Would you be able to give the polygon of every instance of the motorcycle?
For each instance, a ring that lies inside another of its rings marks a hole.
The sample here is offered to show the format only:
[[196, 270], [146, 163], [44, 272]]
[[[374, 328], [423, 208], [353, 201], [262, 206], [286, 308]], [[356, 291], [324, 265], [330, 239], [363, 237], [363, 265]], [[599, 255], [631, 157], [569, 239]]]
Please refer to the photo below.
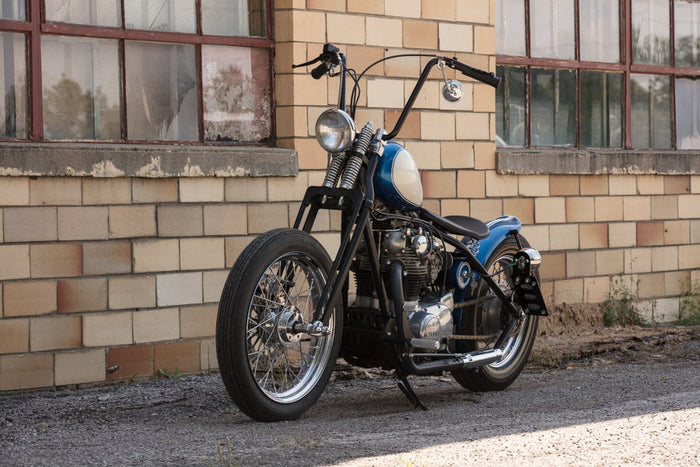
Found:
[[[486, 223], [466, 215], [441, 216], [422, 207], [423, 196], [419, 170], [406, 148], [391, 141], [399, 132], [432, 68], [436, 67], [444, 73], [443, 96], [452, 102], [460, 98], [464, 88], [458, 80], [447, 80], [446, 67], [497, 88], [500, 78], [445, 56], [430, 55], [392, 131], [376, 128], [369, 122], [358, 132], [354, 117], [360, 94], [359, 82], [371, 67], [409, 54], [387, 57], [372, 64], [359, 74], [346, 66], [346, 58], [337, 47], [327, 43], [317, 58], [294, 67], [304, 67], [319, 63], [310, 73], [316, 80], [327, 74], [340, 79], [338, 107], [322, 112], [316, 124], [316, 139], [330, 157], [323, 185], [308, 187], [292, 228], [275, 229], [259, 235], [244, 249], [230, 271], [222, 292], [216, 323], [216, 347], [220, 372], [228, 393], [240, 410], [257, 421], [296, 420], [319, 399], [340, 356], [353, 366], [394, 370], [400, 390], [415, 406], [426, 409], [406, 378], [410, 375], [437, 375], [448, 371], [461, 386], [472, 391], [494, 391], [506, 389], [523, 370], [535, 340], [538, 318], [547, 314], [538, 274], [541, 256], [520, 233], [521, 223], [515, 216], [502, 216]], [[338, 210], [341, 218], [340, 245], [334, 260], [310, 233], [320, 210]], [[354, 83], [346, 106], [346, 77]]]

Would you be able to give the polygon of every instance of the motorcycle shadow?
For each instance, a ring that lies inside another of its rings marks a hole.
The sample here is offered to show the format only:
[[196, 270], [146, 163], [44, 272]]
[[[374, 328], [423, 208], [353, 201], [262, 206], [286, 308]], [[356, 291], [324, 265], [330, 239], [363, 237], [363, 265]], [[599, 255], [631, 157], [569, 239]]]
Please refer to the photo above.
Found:
[[[329, 384], [317, 404], [306, 413], [303, 417], [316, 419], [361, 418], [410, 413], [423, 411], [406, 398], [399, 388], [397, 379], [387, 376], [360, 379], [333, 381]], [[432, 377], [409, 377], [409, 381], [415, 392], [428, 410], [449, 406], [457, 402], [478, 404], [482, 402], [482, 394], [468, 392], [449, 376], [436, 376]]]

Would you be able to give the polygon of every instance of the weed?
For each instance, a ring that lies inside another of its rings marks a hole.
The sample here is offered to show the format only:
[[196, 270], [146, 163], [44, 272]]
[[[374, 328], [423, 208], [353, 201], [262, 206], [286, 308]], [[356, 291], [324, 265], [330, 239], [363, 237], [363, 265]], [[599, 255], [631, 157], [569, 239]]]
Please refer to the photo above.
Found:
[[39, 432], [43, 432], [47, 431], [49, 427], [48, 423], [44, 422], [40, 422], [37, 427]]
[[176, 380], [180, 380], [183, 376], [178, 367], [176, 367], [174, 372], [172, 373], [164, 369], [159, 369], [158, 372], [161, 375], [169, 379]]
[[686, 326], [700, 325], [700, 284], [696, 283], [693, 287], [689, 287], [682, 293], [680, 301], [679, 319], [678, 324]]
[[226, 437], [225, 442], [223, 445], [218, 439], [216, 443], [218, 459], [221, 466], [230, 467], [239, 467], [242, 463], [239, 461], [233, 461], [232, 446], [232, 442], [230, 437]]
[[617, 326], [627, 326], [631, 325], [648, 326], [649, 324], [639, 313], [635, 307], [636, 297], [632, 290], [622, 283], [622, 280], [614, 280], [612, 284], [612, 290], [608, 299], [602, 304], [604, 325], [608, 327]]

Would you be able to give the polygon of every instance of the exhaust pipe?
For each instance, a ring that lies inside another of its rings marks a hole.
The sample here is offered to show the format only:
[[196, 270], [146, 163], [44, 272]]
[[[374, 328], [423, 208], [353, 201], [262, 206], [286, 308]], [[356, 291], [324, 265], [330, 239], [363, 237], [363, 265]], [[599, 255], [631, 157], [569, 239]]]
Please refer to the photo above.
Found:
[[425, 353], [419, 354], [407, 354], [405, 361], [411, 365], [412, 373], [418, 375], [430, 375], [444, 371], [449, 371], [461, 369], [476, 368], [500, 361], [503, 357], [503, 351], [499, 348], [477, 351], [456, 358], [447, 358], [420, 363], [414, 363], [412, 357], [435, 357], [436, 354]]

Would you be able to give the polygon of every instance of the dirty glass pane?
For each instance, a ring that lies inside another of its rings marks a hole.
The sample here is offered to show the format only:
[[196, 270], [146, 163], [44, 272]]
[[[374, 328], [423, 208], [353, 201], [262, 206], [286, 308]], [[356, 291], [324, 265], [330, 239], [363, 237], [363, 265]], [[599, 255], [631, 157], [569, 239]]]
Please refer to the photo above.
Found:
[[26, 43], [24, 34], [0, 32], [0, 137], [11, 138], [24, 138], [28, 137], [27, 108], [27, 81], [26, 52]]
[[121, 138], [120, 109], [120, 83], [117, 40], [53, 36], [44, 35], [41, 42], [43, 98], [44, 136], [48, 139], [90, 139], [109, 140]]
[[119, 0], [45, 0], [46, 21], [113, 27], [117, 27], [121, 26], [121, 8]]
[[669, 2], [665, 0], [632, 0], [632, 39], [633, 63], [664, 65], [670, 65], [670, 35]]
[[0, 0], [0, 19], [11, 20], [17, 20], [22, 21], [26, 20], [25, 0]]
[[670, 77], [666, 76], [634, 74], [631, 77], [632, 119], [631, 123], [632, 137], [632, 143], [635, 148], [671, 148], [671, 110], [670, 87]]
[[675, 20], [675, 57], [677, 66], [696, 67], [700, 67], [700, 2], [696, 0], [676, 0], [674, 12]]
[[622, 74], [587, 71], [582, 71], [580, 79], [580, 93], [581, 99], [580, 112], [581, 146], [586, 147], [621, 147], [623, 138], [622, 125], [623, 118], [622, 107], [623, 94], [622, 89]]
[[202, 30], [204, 34], [235, 36], [266, 36], [265, 11], [265, 0], [202, 0]]
[[171, 32], [196, 33], [195, 6], [195, 0], [124, 0], [125, 25], [127, 29], [136, 29]]
[[619, 62], [620, 53], [619, 36], [619, 3], [608, 0], [589, 0], [579, 2], [579, 14], [580, 48], [581, 60], [588, 61], [610, 62], [614, 63]]
[[128, 140], [199, 140], [197, 92], [197, 78], [195, 62], [195, 47], [190, 45], [132, 42], [127, 41], [125, 45], [126, 75], [127, 122]]
[[575, 59], [574, 0], [530, 0], [530, 20], [531, 56], [536, 57], [569, 59]]
[[496, 41], [496, 51], [498, 54], [526, 56], [525, 29], [525, 4], [524, 0], [496, 0]]
[[700, 80], [682, 79], [676, 79], [675, 87], [676, 101], [676, 121], [677, 143], [678, 149], [700, 149]]
[[267, 50], [220, 46], [202, 46], [202, 68], [205, 141], [237, 141], [255, 142], [265, 140], [271, 136], [271, 106], [270, 102], [271, 88], [268, 70], [269, 64], [269, 56]]
[[575, 74], [573, 70], [544, 69], [537, 69], [533, 68], [531, 72], [532, 85], [531, 122], [531, 146], [570, 146], [575, 144]]
[[502, 81], [496, 92], [496, 143], [500, 146], [525, 146], [526, 114], [526, 77], [525, 68], [517, 67], [497, 66], [497, 76], [501, 77]]

